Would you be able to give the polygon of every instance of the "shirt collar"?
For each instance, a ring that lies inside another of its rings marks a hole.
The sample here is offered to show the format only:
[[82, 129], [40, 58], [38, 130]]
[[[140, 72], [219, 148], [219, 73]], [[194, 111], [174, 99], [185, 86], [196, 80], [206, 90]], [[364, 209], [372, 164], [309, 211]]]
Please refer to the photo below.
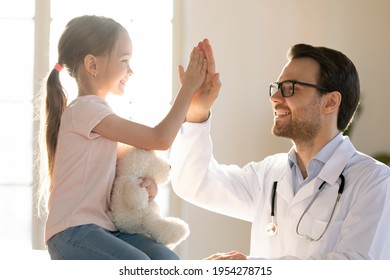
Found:
[[336, 150], [339, 145], [343, 142], [343, 137], [341, 133], [339, 133], [328, 143], [309, 161], [308, 166], [308, 177], [304, 180], [298, 165], [296, 155], [294, 148], [291, 148], [288, 154], [289, 164], [292, 171], [292, 181], [295, 194], [299, 188], [300, 189], [303, 185], [317, 177], [326, 163], [331, 157]]
[[[343, 139], [342, 133], [339, 133], [318, 152], [309, 162], [310, 166], [310, 162], [314, 159], [323, 163], [324, 164], [329, 160], [331, 156], [340, 144], [342, 143]], [[291, 168], [294, 165], [298, 166], [297, 162], [296, 155], [294, 148], [291, 148], [288, 154], [289, 163]]]

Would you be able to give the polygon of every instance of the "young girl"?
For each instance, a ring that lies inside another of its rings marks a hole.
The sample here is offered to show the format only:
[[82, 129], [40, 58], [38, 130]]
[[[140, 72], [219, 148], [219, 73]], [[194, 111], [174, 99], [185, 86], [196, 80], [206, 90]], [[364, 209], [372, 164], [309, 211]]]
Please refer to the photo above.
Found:
[[[180, 67], [182, 86], [169, 113], [158, 125], [152, 128], [116, 116], [104, 99], [110, 93], [120, 95], [124, 94], [126, 82], [133, 73], [129, 65], [132, 53], [131, 41], [125, 28], [111, 18], [92, 16], [82, 16], [69, 21], [59, 41], [58, 50], [58, 61], [48, 78], [47, 83], [45, 136], [48, 156], [48, 173], [50, 180], [48, 207], [48, 215], [45, 231], [45, 239], [51, 259], [179, 259], [174, 252], [144, 235], [123, 233], [118, 231], [106, 214], [110, 201], [110, 194], [115, 172], [117, 143], [119, 142], [145, 149], [156, 150], [164, 150], [169, 148], [186, 116], [192, 97], [205, 81], [207, 62], [200, 48], [194, 48], [186, 72]], [[61, 69], [65, 67], [78, 84], [78, 97], [68, 105], [59, 77]], [[151, 180], [145, 177], [141, 187], [147, 188], [151, 197], [156, 196], [158, 186]]]

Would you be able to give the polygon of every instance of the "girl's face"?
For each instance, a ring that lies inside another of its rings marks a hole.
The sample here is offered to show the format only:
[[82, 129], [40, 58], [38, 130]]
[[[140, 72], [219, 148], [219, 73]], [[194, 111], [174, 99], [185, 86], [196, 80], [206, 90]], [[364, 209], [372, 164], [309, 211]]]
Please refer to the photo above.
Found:
[[97, 73], [97, 81], [102, 91], [107, 93], [109, 92], [118, 95], [124, 95], [126, 83], [128, 79], [133, 73], [130, 67], [130, 61], [132, 53], [132, 45], [131, 40], [129, 36], [126, 32], [121, 32], [119, 35], [116, 47], [115, 46], [111, 54], [104, 55], [99, 57], [99, 67]]

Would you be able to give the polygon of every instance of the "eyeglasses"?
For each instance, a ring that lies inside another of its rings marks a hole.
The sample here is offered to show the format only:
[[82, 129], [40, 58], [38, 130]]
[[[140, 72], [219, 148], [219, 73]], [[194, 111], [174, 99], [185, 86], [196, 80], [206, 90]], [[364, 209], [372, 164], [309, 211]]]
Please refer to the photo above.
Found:
[[298, 81], [294, 80], [285, 80], [287, 81], [279, 82], [275, 82], [270, 84], [269, 87], [269, 95], [270, 97], [276, 93], [280, 88], [281, 92], [282, 97], [290, 97], [294, 95], [295, 87], [296, 84], [304, 86], [312, 87], [322, 92], [326, 92], [328, 91], [326, 88], [316, 85], [308, 83]]

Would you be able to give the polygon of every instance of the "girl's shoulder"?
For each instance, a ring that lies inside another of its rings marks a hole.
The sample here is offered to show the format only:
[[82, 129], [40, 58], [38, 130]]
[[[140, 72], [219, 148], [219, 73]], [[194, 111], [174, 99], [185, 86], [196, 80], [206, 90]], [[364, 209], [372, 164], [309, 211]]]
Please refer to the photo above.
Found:
[[75, 99], [69, 103], [67, 109], [64, 113], [64, 115], [69, 115], [73, 118], [80, 119], [90, 118], [94, 119], [101, 115], [105, 116], [109, 114], [113, 114], [113, 110], [109, 105], [106, 100], [94, 95], [87, 95], [83, 96], [80, 96]]
[[79, 96], [69, 103], [68, 107], [81, 106], [91, 106], [95, 105], [95, 104], [99, 106], [104, 105], [102, 106], [110, 107], [106, 100], [103, 99], [98, 96], [94, 95], [82, 95], [84, 96]]

